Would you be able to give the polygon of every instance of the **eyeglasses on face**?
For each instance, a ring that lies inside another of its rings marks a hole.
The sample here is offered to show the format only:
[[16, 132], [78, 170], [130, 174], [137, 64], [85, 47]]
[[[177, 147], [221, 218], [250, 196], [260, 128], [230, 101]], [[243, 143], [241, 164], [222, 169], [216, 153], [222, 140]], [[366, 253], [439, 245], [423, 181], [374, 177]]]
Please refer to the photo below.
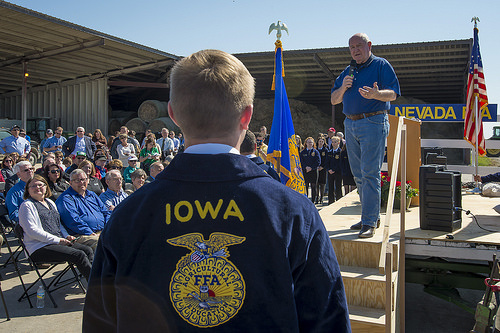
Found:
[[60, 170], [50, 170], [49, 172], [52, 174], [60, 173]]
[[42, 188], [47, 186], [43, 183], [35, 183], [37, 184], [33, 184], [28, 187], [30, 188]]
[[87, 178], [80, 178], [76, 179], [70, 180], [76, 183], [83, 183], [87, 181], [89, 179]]
[[83, 160], [86, 158], [82, 156], [78, 156], [80, 157], [76, 157], [76, 159], [80, 159]]
[[121, 170], [122, 168], [123, 167], [115, 166], [110, 166], [107, 168], [111, 170], [116, 169]]
[[14, 161], [10, 159], [6, 159], [6, 160], [3, 161], [5, 162], [12, 162]]
[[17, 129], [13, 129], [10, 131], [20, 131], [20, 129], [19, 129], [15, 128]]
[[34, 168], [32, 167], [30, 168], [28, 168], [21, 171], [23, 172], [27, 172], [34, 171]]

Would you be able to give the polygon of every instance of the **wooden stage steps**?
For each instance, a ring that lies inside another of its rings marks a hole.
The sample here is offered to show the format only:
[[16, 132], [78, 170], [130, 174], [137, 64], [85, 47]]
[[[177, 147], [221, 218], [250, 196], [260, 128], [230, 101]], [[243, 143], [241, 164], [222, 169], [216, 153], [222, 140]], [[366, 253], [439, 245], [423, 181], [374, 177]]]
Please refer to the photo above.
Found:
[[[398, 305], [398, 284], [400, 273], [398, 266], [400, 227], [400, 216], [398, 211], [393, 213], [389, 231], [389, 242], [392, 255], [392, 267], [390, 276], [379, 272], [379, 259], [383, 235], [383, 225], [385, 221], [385, 211], [381, 213], [381, 227], [377, 229], [374, 238], [359, 239], [357, 231], [349, 229], [352, 224], [359, 222], [361, 210], [358, 193], [353, 191], [331, 205], [323, 207], [319, 211], [336, 253], [341, 269], [347, 296], [353, 332], [384, 332], [397, 332], [398, 310], [404, 308], [404, 304]], [[449, 259], [491, 261], [493, 252], [500, 255], [500, 215], [492, 209], [498, 204], [498, 197], [486, 197], [462, 192], [462, 207], [477, 216], [482, 227], [496, 231], [492, 233], [480, 228], [470, 215], [462, 214], [462, 227], [454, 232], [448, 232], [420, 229], [419, 207], [412, 207], [406, 212], [405, 243], [406, 256], [435, 257]], [[390, 309], [385, 305], [392, 303]]]
[[[338, 201], [320, 210], [320, 214], [328, 232], [340, 266], [348, 303], [352, 332], [386, 332], [387, 324], [391, 327], [395, 328], [396, 308], [396, 302], [398, 274], [398, 249], [399, 239], [393, 237], [390, 243], [392, 258], [390, 266], [391, 269], [384, 273], [379, 272], [379, 259], [382, 241], [383, 227], [378, 228], [374, 237], [367, 239], [357, 238], [358, 232], [349, 228], [353, 224], [359, 222], [361, 209], [357, 192], [353, 191]], [[399, 214], [396, 214], [391, 223], [399, 225]]]

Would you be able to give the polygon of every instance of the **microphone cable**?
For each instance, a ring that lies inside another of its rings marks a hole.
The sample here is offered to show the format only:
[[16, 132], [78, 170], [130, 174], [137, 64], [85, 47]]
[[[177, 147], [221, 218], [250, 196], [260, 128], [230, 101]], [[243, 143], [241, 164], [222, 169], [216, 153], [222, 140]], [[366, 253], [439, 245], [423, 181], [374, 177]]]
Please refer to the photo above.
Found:
[[500, 230], [490, 230], [483, 227], [479, 224], [477, 219], [474, 214], [472, 214], [470, 210], [466, 210], [461, 208], [462, 207], [454, 207], [455, 211], [461, 211], [465, 212], [466, 215], [471, 215], [473, 219], [479, 228], [486, 231], [494, 233], [496, 232], [500, 232]]

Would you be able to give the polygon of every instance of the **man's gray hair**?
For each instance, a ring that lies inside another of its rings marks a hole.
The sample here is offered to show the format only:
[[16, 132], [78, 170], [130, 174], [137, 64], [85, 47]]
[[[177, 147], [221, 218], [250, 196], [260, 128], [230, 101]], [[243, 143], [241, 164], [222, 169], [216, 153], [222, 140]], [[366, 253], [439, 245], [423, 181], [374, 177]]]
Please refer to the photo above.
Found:
[[19, 162], [14, 166], [13, 171], [16, 174], [20, 172], [20, 168], [24, 166], [31, 167], [32, 167], [31, 163], [28, 161], [23, 161]]
[[70, 175], [70, 181], [71, 181], [78, 175], [82, 174], [86, 177], [88, 178], [87, 174], [86, 173], [86, 172], [81, 169], [76, 169], [72, 171]]
[[350, 40], [354, 37], [358, 37], [360, 38], [366, 43], [370, 42], [370, 40], [367, 34], [365, 33], [356, 33], [356, 34], [352, 36], [349, 40], [349, 42], [350, 44]]

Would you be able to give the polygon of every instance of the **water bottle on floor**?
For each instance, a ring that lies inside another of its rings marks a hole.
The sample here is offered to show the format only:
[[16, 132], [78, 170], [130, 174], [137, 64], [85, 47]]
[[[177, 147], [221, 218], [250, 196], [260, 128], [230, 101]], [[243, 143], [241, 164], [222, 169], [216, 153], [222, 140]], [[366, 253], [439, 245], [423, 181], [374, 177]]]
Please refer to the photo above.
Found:
[[37, 302], [36, 307], [39, 308], [44, 308], [44, 303], [45, 291], [42, 285], [40, 285], [37, 291]]

